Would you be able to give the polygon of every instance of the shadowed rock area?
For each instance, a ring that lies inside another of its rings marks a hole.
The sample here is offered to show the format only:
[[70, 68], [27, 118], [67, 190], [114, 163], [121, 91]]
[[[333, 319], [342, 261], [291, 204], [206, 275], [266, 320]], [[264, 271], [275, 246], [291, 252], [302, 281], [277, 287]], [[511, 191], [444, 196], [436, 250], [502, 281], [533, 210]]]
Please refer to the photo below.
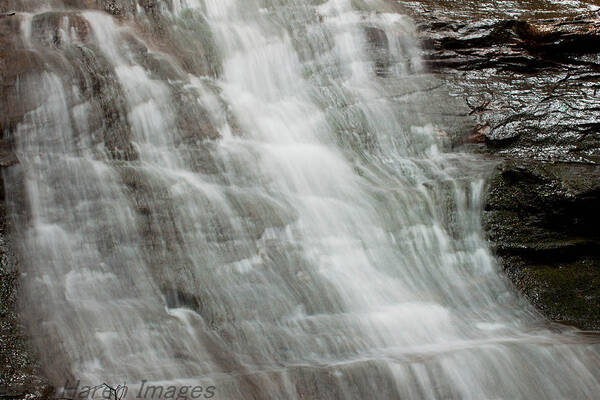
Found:
[[504, 164], [492, 180], [484, 217], [490, 237], [505, 266], [508, 275], [540, 309], [553, 319], [588, 329], [600, 329], [600, 291], [599, 258], [600, 236], [597, 230], [600, 219], [597, 209], [600, 195], [600, 169], [594, 164], [548, 163], [511, 160]]
[[453, 95], [463, 100], [469, 111], [455, 117], [471, 119], [472, 128], [466, 136], [456, 138], [457, 145], [478, 151], [499, 160], [500, 164], [491, 180], [484, 216], [487, 233], [508, 275], [515, 284], [541, 311], [554, 320], [587, 329], [599, 329], [600, 249], [597, 230], [600, 199], [600, 97], [600, 15], [594, 2], [570, 2], [566, 5], [558, 2], [432, 2], [400, 2], [418, 22], [426, 59], [430, 69], [443, 77]]

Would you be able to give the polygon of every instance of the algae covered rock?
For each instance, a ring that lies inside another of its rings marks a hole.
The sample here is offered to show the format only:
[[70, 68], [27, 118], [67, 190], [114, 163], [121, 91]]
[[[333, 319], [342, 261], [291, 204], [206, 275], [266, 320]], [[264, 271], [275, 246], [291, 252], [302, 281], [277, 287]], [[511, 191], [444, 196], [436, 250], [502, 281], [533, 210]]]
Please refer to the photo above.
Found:
[[511, 160], [499, 167], [490, 182], [490, 189], [484, 213], [484, 220], [489, 237], [502, 261], [505, 270], [519, 289], [542, 311], [554, 320], [575, 325], [587, 329], [600, 329], [600, 234], [597, 229], [600, 223], [600, 214], [596, 211], [600, 200], [600, 166], [585, 164], [557, 163], [542, 163], [533, 161]]

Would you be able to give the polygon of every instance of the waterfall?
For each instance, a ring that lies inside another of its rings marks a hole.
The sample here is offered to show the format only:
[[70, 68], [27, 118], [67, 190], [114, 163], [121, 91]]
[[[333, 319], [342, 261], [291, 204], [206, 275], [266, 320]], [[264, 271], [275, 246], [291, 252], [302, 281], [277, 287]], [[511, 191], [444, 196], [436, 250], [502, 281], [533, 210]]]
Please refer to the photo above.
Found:
[[214, 399], [590, 399], [600, 387], [600, 349], [577, 330], [553, 326], [540, 317], [503, 277], [481, 231], [480, 214], [489, 164], [473, 155], [451, 152], [447, 133], [436, 122], [430, 108], [449, 100], [430, 91], [437, 79], [424, 72], [412, 22], [384, 0], [171, 0], [159, 2], [108, 2], [128, 16], [117, 17], [77, 1], [22, 7], [13, 20], [20, 69], [13, 96], [22, 118], [3, 127], [3, 139], [11, 143], [20, 163], [3, 170], [8, 211], [23, 273], [22, 312], [47, 374], [59, 386], [67, 379], [89, 385], [127, 383], [131, 399], [142, 384], [214, 387]]

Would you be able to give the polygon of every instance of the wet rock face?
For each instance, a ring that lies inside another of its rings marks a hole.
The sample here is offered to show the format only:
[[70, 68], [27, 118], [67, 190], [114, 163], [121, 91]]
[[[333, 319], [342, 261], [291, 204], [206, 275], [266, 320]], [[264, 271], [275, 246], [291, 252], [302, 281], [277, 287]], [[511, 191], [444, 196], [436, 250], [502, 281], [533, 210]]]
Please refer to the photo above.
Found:
[[466, 69], [496, 68], [505, 70], [528, 71], [536, 71], [553, 66], [558, 62], [577, 61], [577, 55], [592, 54], [598, 51], [600, 45], [599, 38], [600, 20], [594, 18], [566, 19], [557, 18], [534, 21], [511, 19], [497, 19], [463, 22], [437, 22], [431, 26], [429, 36], [426, 42], [427, 56], [434, 68], [451, 67]]
[[489, 151], [506, 155], [552, 161], [598, 162], [600, 158], [600, 141], [597, 134], [600, 123], [597, 111], [599, 103], [596, 94], [600, 88], [600, 65], [597, 55], [600, 48], [600, 19], [560, 19], [529, 21], [507, 19], [434, 23], [425, 33], [426, 57], [431, 68], [437, 71], [452, 73], [451, 85], [455, 94], [463, 96], [479, 126], [487, 128], [482, 132]]
[[[152, 78], [169, 83], [164, 85], [169, 94], [175, 117], [171, 129], [177, 133], [174, 137], [182, 156], [196, 160], [195, 169], [210, 174], [216, 167], [210, 156], [210, 142], [220, 136], [207, 109], [198, 102], [194, 91], [188, 88], [187, 73], [192, 72], [197, 76], [216, 76], [219, 67], [212, 64], [217, 55], [192, 51], [184, 45], [186, 40], [195, 46], [210, 49], [210, 37], [200, 34], [197, 22], [201, 15], [190, 13], [169, 22], [166, 17], [152, 14], [153, 2], [139, 0], [142, 11], [134, 15], [134, 2], [118, 1], [48, 1], [57, 11], [35, 11], [40, 2], [10, 1], [0, 3], [0, 37], [0, 169], [0, 398], [47, 398], [52, 390], [40, 376], [32, 349], [17, 322], [16, 303], [19, 271], [9, 255], [8, 247], [18, 250], [18, 246], [6, 246], [4, 240], [15, 235], [4, 222], [5, 191], [2, 185], [3, 173], [17, 173], [28, 166], [20, 162], [19, 157], [25, 160], [16, 145], [16, 137], [30, 134], [32, 113], [51, 102], [52, 92], [46, 85], [65, 89], [59, 95], [66, 117], [53, 120], [65, 123], [56, 125], [54, 131], [70, 137], [69, 146], [60, 151], [71, 151], [74, 158], [87, 157], [100, 160], [110, 166], [122, 180], [118, 183], [126, 187], [147, 184], [148, 177], [137, 174], [135, 180], [131, 181], [129, 172], [139, 167], [139, 152], [133, 141], [131, 117], [134, 110], [128, 103], [114, 65], [101, 48], [101, 40], [81, 10], [109, 10], [116, 25], [121, 29], [117, 44], [126, 48], [134, 63]], [[150, 207], [159, 209], [160, 193], [151, 190], [145, 198], [137, 198], [138, 193], [129, 193], [140, 225], [153, 229], [171, 229], [162, 221], [172, 221], [172, 215], [160, 215], [151, 221], [145, 214]], [[25, 204], [23, 189], [20, 185], [11, 185], [6, 195]], [[14, 217], [13, 224], [27, 224], [30, 213], [26, 210]], [[57, 369], [65, 367], [58, 355], [51, 365]], [[50, 179], [57, 179], [61, 166], [55, 165]], [[30, 16], [29, 36], [22, 29]], [[182, 295], [178, 301], [189, 303], [189, 299]], [[51, 158], [55, 155], [40, 152], [40, 156]], [[28, 17], [20, 11], [33, 12]], [[111, 238], [105, 238], [107, 243], [114, 243]], [[107, 254], [112, 252], [107, 244]], [[156, 24], [153, 18], [161, 19]]]
[[426, 59], [430, 69], [441, 74], [453, 95], [463, 99], [471, 119], [471, 129], [455, 139], [458, 146], [465, 146], [501, 160], [491, 180], [484, 215], [484, 222], [490, 240], [498, 255], [507, 274], [522, 292], [551, 319], [587, 329], [600, 329], [600, 242], [596, 227], [600, 222], [597, 210], [600, 200], [600, 48], [600, 17], [597, 6], [589, 1], [571, 2], [568, 7], [558, 2], [463, 2], [459, 5], [453, 1], [432, 2], [426, 0], [418, 2], [400, 2], [418, 22]]
[[574, 324], [586, 329], [600, 329], [600, 234], [597, 230], [600, 220], [597, 207], [600, 202], [600, 169], [594, 165], [561, 163], [543, 163], [520, 160], [511, 160], [499, 168], [491, 182], [484, 217], [490, 238], [509, 275], [520, 289], [554, 320]]
[[389, 55], [390, 53], [389, 42], [385, 32], [378, 28], [368, 26], [364, 28], [368, 44], [372, 54], [371, 55], [374, 61], [375, 67], [375, 71], [378, 76], [385, 76], [390, 65]]
[[[15, 259], [12, 255], [6, 237], [6, 227], [4, 205], [0, 201], [0, 399], [50, 399], [52, 388], [45, 379], [40, 377], [40, 372], [35, 360], [31, 355], [27, 340], [19, 323], [15, 311], [15, 304], [17, 300], [17, 271], [15, 267]], [[0, 177], [0, 188], [3, 195], [4, 189]]]

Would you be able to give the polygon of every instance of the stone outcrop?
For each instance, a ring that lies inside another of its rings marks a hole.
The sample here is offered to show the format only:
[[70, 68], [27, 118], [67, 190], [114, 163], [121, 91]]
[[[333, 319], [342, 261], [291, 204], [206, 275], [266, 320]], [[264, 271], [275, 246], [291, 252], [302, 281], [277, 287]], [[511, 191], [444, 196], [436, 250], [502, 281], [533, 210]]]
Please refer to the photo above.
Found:
[[600, 63], [597, 56], [600, 50], [600, 19], [574, 19], [573, 20], [555, 19], [531, 22], [516, 20], [492, 20], [480, 22], [438, 23], [426, 34], [426, 57], [432, 69], [447, 73], [455, 71], [451, 84], [457, 94], [463, 96], [478, 124], [490, 152], [522, 158], [531, 158], [545, 161], [600, 162], [600, 141], [597, 134], [600, 124], [596, 94], [600, 88]]
[[600, 214], [597, 210], [600, 199], [600, 169], [595, 165], [579, 163], [546, 163], [527, 160], [509, 160], [501, 166], [491, 182], [484, 218], [492, 242], [506, 269], [507, 273], [520, 289], [552, 319], [588, 329], [600, 329], [600, 234], [597, 229], [600, 223]]
[[[453, 96], [463, 99], [472, 128], [455, 139], [455, 145], [477, 151], [500, 162], [489, 184], [489, 191], [484, 212], [484, 222], [490, 240], [507, 274], [518, 288], [550, 319], [588, 329], [600, 329], [600, 237], [597, 232], [600, 198], [600, 17], [593, 5], [584, 1], [565, 7], [548, 3], [547, 8], [516, 1], [500, 6], [485, 2], [464, 2], [459, 7], [451, 2], [421, 2], [416, 3], [400, 2], [418, 22], [426, 61], [432, 71], [441, 75]], [[456, 118], [465, 118], [458, 110]]]

